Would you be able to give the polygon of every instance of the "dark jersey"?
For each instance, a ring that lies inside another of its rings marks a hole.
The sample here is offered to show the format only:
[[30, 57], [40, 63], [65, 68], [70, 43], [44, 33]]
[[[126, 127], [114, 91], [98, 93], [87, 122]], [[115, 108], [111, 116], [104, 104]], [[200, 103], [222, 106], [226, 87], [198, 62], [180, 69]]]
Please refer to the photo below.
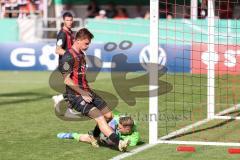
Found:
[[[61, 47], [62, 49], [66, 50], [71, 48], [73, 43], [74, 38], [73, 33], [70, 29], [70, 31], [67, 31], [63, 29], [61, 29], [58, 34], [57, 37], [57, 41], [56, 45]], [[59, 55], [59, 61], [61, 60], [62, 56], [63, 55]]]
[[[71, 48], [72, 49], [67, 50], [63, 56], [60, 62], [59, 69], [60, 70], [62, 74], [70, 74], [70, 78], [73, 80], [74, 84], [78, 84], [81, 89], [87, 91], [89, 91], [90, 90], [86, 78], [86, 62], [84, 53], [82, 52], [79, 53], [75, 51], [75, 50]], [[69, 94], [76, 94], [75, 91], [70, 88], [71, 87], [66, 86], [66, 93]]]

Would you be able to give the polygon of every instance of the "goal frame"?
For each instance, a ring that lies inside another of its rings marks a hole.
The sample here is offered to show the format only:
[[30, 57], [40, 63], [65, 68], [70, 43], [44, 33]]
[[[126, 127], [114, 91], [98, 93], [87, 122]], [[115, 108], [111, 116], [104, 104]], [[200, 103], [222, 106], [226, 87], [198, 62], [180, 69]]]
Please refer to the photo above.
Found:
[[[207, 43], [208, 48], [207, 55], [208, 53], [207, 77], [207, 118], [187, 126], [162, 137], [158, 138], [158, 124], [157, 117], [155, 121], [151, 119], [152, 115], [158, 116], [158, 107], [162, 107], [158, 105], [158, 96], [156, 92], [152, 93], [151, 94], [151, 90], [158, 88], [157, 80], [158, 81], [157, 71], [157, 67], [150, 69], [149, 80], [150, 78], [149, 85], [149, 144], [152, 145], [161, 143], [174, 144], [211, 145], [222, 146], [240, 146], [240, 143], [222, 142], [214, 142], [192, 141], [183, 141], [169, 140], [170, 138], [184, 133], [196, 127], [207, 123], [212, 120], [217, 119], [240, 119], [240, 117], [225, 116], [225, 114], [229, 113], [235, 110], [240, 109], [240, 104], [233, 106], [230, 108], [218, 113], [215, 113], [215, 61], [217, 57], [217, 53], [215, 53], [215, 40], [213, 35], [215, 32], [215, 17], [214, 8], [215, 0], [208, 0], [208, 45]], [[158, 31], [159, 25], [158, 18], [159, 4], [159, 0], [150, 0], [150, 35], [149, 39], [151, 51], [150, 58], [150, 64], [157, 64], [158, 54], [158, 49], [159, 45], [158, 42], [159, 36]], [[196, 18], [196, 16], [192, 16], [192, 18]], [[192, 0], [192, 4], [195, 0]]]

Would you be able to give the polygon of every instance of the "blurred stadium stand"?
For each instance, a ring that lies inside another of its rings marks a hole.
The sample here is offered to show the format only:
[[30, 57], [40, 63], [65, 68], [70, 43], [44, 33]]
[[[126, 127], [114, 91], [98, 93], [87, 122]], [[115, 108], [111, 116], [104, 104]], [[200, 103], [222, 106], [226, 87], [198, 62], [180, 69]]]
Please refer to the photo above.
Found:
[[[72, 12], [75, 17], [74, 20], [75, 21], [73, 30], [75, 31], [81, 27], [88, 26], [97, 36], [96, 42], [102, 42], [107, 40], [109, 36], [112, 36], [112, 41], [121, 41], [122, 37], [126, 38], [128, 35], [128, 40], [137, 41], [141, 43], [148, 41], [148, 21], [144, 20], [149, 18], [149, 1], [145, 0], [131, 0], [127, 1], [117, 0], [112, 1], [110, 0], [53, 0], [0, 0], [1, 8], [0, 6], [1, 17], [0, 22], [1, 26], [0, 31], [1, 36], [0, 41], [3, 42], [13, 42], [17, 41], [26, 42], [51, 42], [55, 41], [57, 32], [60, 28], [60, 25], [62, 20], [61, 15], [66, 11]], [[191, 0], [160, 0], [160, 11], [159, 9], [160, 18], [168, 18], [168, 17], [176, 19], [191, 18], [190, 11]], [[239, 8], [240, 4], [233, 6], [230, 4], [237, 4], [237, 0], [232, 0], [236, 2], [226, 3], [230, 1], [216, 0], [216, 17], [221, 18], [230, 18], [239, 19]], [[108, 19], [102, 20], [92, 19], [98, 15], [100, 10], [104, 10]], [[198, 13], [199, 13], [206, 8], [206, 0], [198, 0]], [[233, 9], [228, 12], [224, 12], [223, 6], [227, 6]], [[171, 22], [163, 20], [162, 22], [171, 27]], [[205, 16], [199, 15], [198, 18], [205, 18], [207, 14]], [[119, 10], [125, 14], [121, 13], [118, 15]], [[161, 34], [164, 38], [164, 33]], [[125, 19], [123, 20], [116, 20], [118, 19]], [[13, 33], [10, 35], [6, 33]]]

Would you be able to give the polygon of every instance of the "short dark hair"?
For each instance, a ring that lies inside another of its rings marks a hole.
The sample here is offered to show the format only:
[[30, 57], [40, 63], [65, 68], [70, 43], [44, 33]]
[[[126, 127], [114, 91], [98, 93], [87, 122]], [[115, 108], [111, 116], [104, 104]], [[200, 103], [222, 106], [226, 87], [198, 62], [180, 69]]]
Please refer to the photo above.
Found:
[[86, 28], [83, 28], [79, 30], [76, 34], [75, 39], [89, 39], [90, 40], [94, 38], [93, 34]]
[[65, 18], [66, 17], [72, 17], [73, 19], [73, 15], [69, 12], [65, 12], [62, 17], [63, 17], [64, 20]]
[[119, 118], [119, 123], [124, 126], [128, 126], [133, 127], [134, 125], [134, 120], [129, 116], [124, 116]]

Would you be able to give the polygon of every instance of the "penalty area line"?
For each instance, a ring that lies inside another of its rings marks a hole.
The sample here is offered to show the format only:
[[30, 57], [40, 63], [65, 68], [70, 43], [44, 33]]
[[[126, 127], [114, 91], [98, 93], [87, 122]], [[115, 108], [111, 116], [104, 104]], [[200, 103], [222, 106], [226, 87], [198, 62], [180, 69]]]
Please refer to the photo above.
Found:
[[143, 151], [152, 147], [153, 147], [159, 143], [154, 143], [156, 144], [146, 144], [142, 146], [132, 150], [129, 152], [124, 153], [116, 156], [110, 159], [111, 160], [119, 160], [123, 159], [127, 157], [129, 157]]

